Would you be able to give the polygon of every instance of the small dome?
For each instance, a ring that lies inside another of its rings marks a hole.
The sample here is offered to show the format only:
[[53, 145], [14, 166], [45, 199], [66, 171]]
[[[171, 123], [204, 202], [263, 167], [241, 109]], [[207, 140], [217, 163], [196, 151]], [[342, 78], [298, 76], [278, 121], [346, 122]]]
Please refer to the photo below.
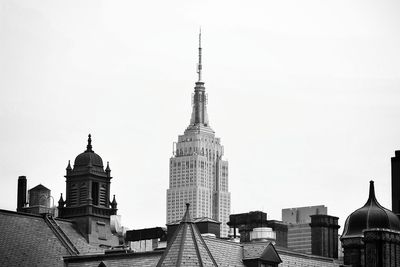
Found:
[[381, 206], [377, 201], [375, 196], [374, 187], [374, 182], [370, 181], [369, 197], [365, 205], [352, 213], [346, 220], [342, 238], [351, 237], [359, 237], [363, 236], [363, 230], [370, 229], [376, 229], [376, 228], [393, 230], [400, 231], [400, 221], [398, 217], [391, 211]]
[[102, 171], [103, 169], [103, 162], [101, 157], [92, 150], [91, 140], [91, 136], [89, 133], [88, 143], [86, 151], [80, 154], [75, 158], [74, 165], [74, 170], [76, 170], [82, 167], [86, 168], [90, 166], [96, 168], [101, 168]]

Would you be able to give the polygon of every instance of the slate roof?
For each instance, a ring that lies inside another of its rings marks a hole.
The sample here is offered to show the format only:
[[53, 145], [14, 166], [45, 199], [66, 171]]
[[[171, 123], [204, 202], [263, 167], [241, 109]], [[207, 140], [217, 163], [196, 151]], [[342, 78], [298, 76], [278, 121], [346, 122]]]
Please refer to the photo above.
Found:
[[62, 257], [69, 254], [67, 250], [49, 227], [41, 216], [24, 214], [0, 210], [0, 266], [63, 266], [63, 259]]
[[219, 267], [243, 267], [245, 266], [242, 261], [242, 252], [243, 246], [239, 243], [234, 242], [220, 239], [211, 237], [203, 237], [204, 240], [217, 263]]
[[[220, 224], [222, 223], [211, 218], [205, 217], [199, 217], [197, 218], [193, 218], [193, 222], [195, 223], [206, 222], [211, 222]], [[181, 220], [175, 220], [177, 221], [172, 221], [172, 222], [167, 224], [167, 226], [170, 225], [176, 225], [180, 224]]]
[[180, 224], [157, 265], [157, 267], [165, 266], [168, 267], [177, 266], [175, 267], [184, 266], [218, 266], [214, 258], [196, 226], [191, 218], [189, 211], [189, 204], [187, 204], [187, 208], [184, 216]]
[[243, 253], [243, 260], [258, 259], [270, 262], [277, 263], [281, 263], [282, 261], [274, 247], [271, 242], [264, 242], [260, 243], [246, 243], [244, 244]]
[[107, 267], [130, 267], [134, 266], [147, 267], [152, 267], [156, 266], [163, 252], [164, 251], [156, 251], [135, 253], [126, 251], [119, 253], [115, 253], [96, 255], [70, 256], [65, 257], [64, 260], [67, 267], [77, 267], [81, 266], [88, 267], [96, 267], [100, 266], [101, 261]]
[[78, 250], [80, 255], [85, 254], [100, 254], [104, 253], [104, 249], [103, 249], [98, 246], [92, 245], [88, 243], [84, 237], [85, 236], [82, 236], [74, 223], [69, 221], [60, 219], [55, 219], [62, 230], [69, 238], [73, 244]]
[[[89, 245], [81, 234], [76, 230], [75, 225], [71, 222], [63, 220], [54, 220], [61, 229], [54, 229], [49, 223], [44, 216], [3, 210], [0, 209], [0, 266], [64, 266], [63, 257], [74, 254], [101, 253], [105, 251], [99, 247]], [[71, 248], [77, 249], [77, 251], [72, 249]]]
[[271, 242], [255, 243], [248, 243], [242, 244], [226, 240], [210, 237], [202, 237], [189, 213], [188, 207], [185, 214], [167, 247], [164, 251], [156, 251], [140, 253], [134, 253], [130, 251], [125, 251], [125, 253], [118, 253], [94, 255], [72, 256], [65, 257], [66, 266], [71, 267], [85, 266], [86, 267], [97, 267], [102, 261], [107, 267], [122, 266], [175, 266], [208, 266], [231, 267], [245, 267], [245, 260], [265, 260], [272, 262], [281, 263], [280, 259]]
[[97, 246], [88, 244], [86, 240], [78, 231], [75, 224], [67, 220], [55, 219], [56, 227], [45, 216], [2, 210], [0, 208], [0, 266], [65, 266], [70, 267], [87, 266], [98, 267], [101, 262], [109, 267], [139, 266], [143, 267], [158, 266], [198, 266], [245, 267], [248, 261], [260, 260], [264, 262], [278, 262], [282, 259], [282, 266], [292, 266], [299, 261], [306, 262], [312, 266], [338, 266], [343, 263], [334, 259], [294, 252], [286, 248], [274, 247], [271, 242], [251, 243], [236, 243], [231, 241], [209, 237], [202, 237], [187, 211], [167, 248], [162, 250], [140, 253], [125, 250], [106, 253], [104, 249]]

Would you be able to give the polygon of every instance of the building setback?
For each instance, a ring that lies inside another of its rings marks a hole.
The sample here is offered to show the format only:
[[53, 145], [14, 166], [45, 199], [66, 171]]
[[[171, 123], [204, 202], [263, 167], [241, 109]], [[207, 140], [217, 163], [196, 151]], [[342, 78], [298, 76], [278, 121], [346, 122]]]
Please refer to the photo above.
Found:
[[228, 190], [228, 162], [222, 159], [224, 152], [223, 147], [209, 124], [207, 112], [207, 97], [201, 75], [202, 65], [201, 58], [202, 54], [201, 41], [201, 34], [199, 35], [199, 51], [198, 80], [195, 84], [193, 99], [193, 108], [190, 123], [183, 135], [178, 136], [178, 142], [174, 144], [174, 153], [170, 160], [169, 188], [167, 190], [167, 224], [181, 219], [185, 212], [185, 204], [190, 202], [190, 211], [194, 218], [203, 217], [207, 217], [215, 220], [221, 222], [221, 237], [226, 237], [229, 230], [227, 223], [229, 219], [230, 209], [230, 193]]

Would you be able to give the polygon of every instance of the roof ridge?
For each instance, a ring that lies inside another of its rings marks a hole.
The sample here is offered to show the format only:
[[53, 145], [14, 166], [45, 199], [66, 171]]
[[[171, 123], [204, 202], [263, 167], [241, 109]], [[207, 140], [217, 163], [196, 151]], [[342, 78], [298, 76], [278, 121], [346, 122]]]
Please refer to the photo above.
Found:
[[29, 213], [25, 212], [17, 211], [8, 210], [0, 209], [0, 213], [6, 213], [11, 215], [24, 216], [34, 217], [38, 218], [42, 218], [42, 216], [38, 214]]
[[195, 231], [193, 225], [190, 225], [190, 230], [192, 234], [192, 238], [195, 248], [196, 252], [199, 262], [200, 266], [202, 267], [203, 265], [203, 260], [202, 260], [200, 252], [197, 241], [196, 242]]
[[78, 255], [79, 251], [72, 242], [69, 238], [57, 223], [54, 218], [50, 215], [45, 213], [43, 217], [46, 223], [60, 241], [71, 255]]
[[182, 234], [181, 240], [180, 244], [178, 257], [176, 265], [178, 267], [181, 265], [182, 257], [184, 248], [185, 240], [187, 232], [187, 228], [186, 225], [184, 225], [182, 231], [183, 231]]

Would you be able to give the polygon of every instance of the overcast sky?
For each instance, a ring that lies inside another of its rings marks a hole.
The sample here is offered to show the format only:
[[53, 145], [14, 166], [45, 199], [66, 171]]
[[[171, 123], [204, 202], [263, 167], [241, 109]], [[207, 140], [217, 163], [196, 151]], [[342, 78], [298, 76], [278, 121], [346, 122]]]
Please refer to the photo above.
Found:
[[208, 95], [208, 110], [210, 123], [225, 148], [225, 157], [229, 162], [229, 177], [232, 213], [260, 210], [267, 212], [269, 219], [281, 219], [281, 209], [322, 204], [328, 206], [328, 213], [339, 217], [342, 231], [345, 218], [367, 201], [369, 180], [375, 180], [377, 199], [384, 207], [391, 208], [390, 160], [400, 143], [400, 2], [395, 1], [91, 1], [0, 1], [0, 209], [16, 210], [17, 176], [27, 175], [29, 189], [40, 183], [51, 189], [56, 203], [65, 189], [65, 169], [69, 160], [73, 161], [86, 147], [88, 133], [92, 134], [93, 150], [110, 163], [112, 174], [111, 194], [115, 194], [123, 224], [131, 229], [166, 225], [166, 194], [169, 178], [169, 159], [172, 155], [172, 144], [190, 123], [191, 101], [196, 74], [198, 31], [202, 26], [203, 48], [203, 77]]

